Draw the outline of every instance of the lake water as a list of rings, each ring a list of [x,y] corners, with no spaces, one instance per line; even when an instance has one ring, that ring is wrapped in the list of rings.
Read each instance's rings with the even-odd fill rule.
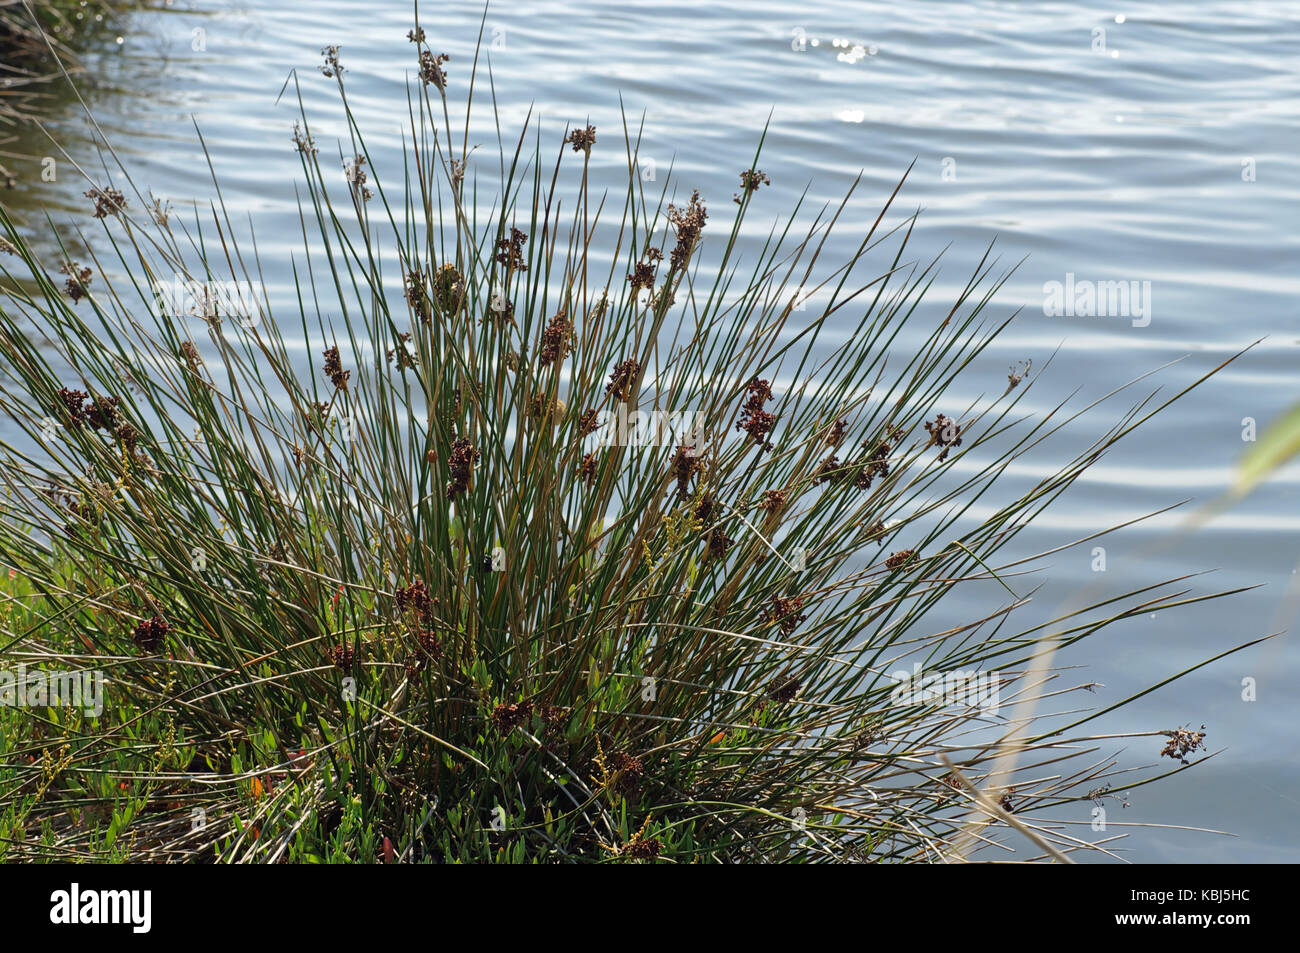
[[[953,244],[927,310],[941,314],[993,237],[1007,265],[1028,257],[994,302],[997,314],[1023,311],[976,369],[997,394],[1010,366],[1032,358],[1034,376],[1056,354],[1021,408],[1040,415],[1068,396],[1079,408],[1127,381],[1174,361],[1128,396],[1113,398],[1072,425],[1071,432],[1005,475],[1016,494],[1155,386],[1170,395],[1257,339],[1256,347],[1113,451],[1015,543],[1015,552],[1039,551],[1185,499],[1184,509],[1106,538],[1106,573],[1094,572],[1092,544],[1051,556],[1025,622],[1049,616],[1084,592],[1116,591],[1213,569],[1188,583],[1195,593],[1257,584],[1263,587],[1228,599],[1124,622],[1068,651],[1058,662],[1087,666],[1077,679],[1105,684],[1086,703],[1105,706],[1242,641],[1295,627],[1300,603],[1300,470],[1294,467],[1205,526],[1182,533],[1185,517],[1229,486],[1248,417],[1262,427],[1300,397],[1300,81],[1300,3],[1165,4],[869,2],[770,3],[574,2],[499,4],[485,19],[498,108],[508,138],[533,106],[557,142],[565,124],[595,123],[602,134],[593,162],[613,174],[623,162],[619,106],[644,126],[642,156],[720,209],[727,204],[770,116],[761,166],[773,180],[750,217],[780,216],[806,187],[817,202],[838,198],[860,171],[865,186],[833,255],[846,255],[909,163],[916,161],[899,208],[924,208],[914,240],[920,258]],[[271,280],[287,281],[290,257],[301,249],[294,184],[301,172],[289,133],[297,104],[276,98],[292,67],[298,69],[323,154],[337,152],[336,86],[316,71],[322,45],[341,44],[352,104],[364,121],[378,170],[399,169],[412,22],[406,2],[283,1],[243,5],[195,0],[132,15],[113,26],[123,39],[89,60],[97,81],[86,97],[137,182],[183,210],[214,196],[191,117],[203,131],[232,218],[251,217]],[[1288,635],[1211,665],[1103,720],[1097,730],[1117,733],[1205,725],[1213,758],[1189,774],[1132,792],[1128,808],[1110,807],[1110,823],[1182,824],[1231,832],[1235,837],[1138,827],[1119,847],[1136,861],[1271,862],[1300,859],[1300,762],[1295,731],[1300,710],[1300,653]],[[55,184],[40,182],[40,157],[53,151],[28,133],[0,159],[23,180],[5,203],[84,219],[83,185],[65,172]],[[434,47],[449,51],[452,86],[466,79],[483,10],[479,5],[444,1],[421,17]],[[1136,281],[1128,316],[1048,315],[1044,286]],[[96,161],[75,109],[65,100],[49,124],[79,163]],[[1135,738],[1108,748],[1125,768],[1156,764],[1162,738]],[[1246,678],[1255,680],[1256,701],[1242,700]]]

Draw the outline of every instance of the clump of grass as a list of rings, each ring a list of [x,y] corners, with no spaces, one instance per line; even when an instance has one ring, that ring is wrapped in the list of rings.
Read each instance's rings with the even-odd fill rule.
[[[0,559],[15,570],[2,605],[6,662],[106,671],[106,711],[95,720],[75,710],[0,710],[8,751],[0,771],[0,851],[7,860],[433,861],[728,861],[935,860],[1018,846],[1020,856],[1061,858],[1094,845],[1059,820],[1086,811],[1118,763],[1088,755],[1104,743],[1075,731],[1100,713],[1019,719],[1006,707],[1058,695],[1049,654],[1122,619],[1199,602],[1174,580],[1013,631],[1026,599],[1011,588],[1033,557],[998,565],[998,553],[1101,454],[1160,408],[1148,396],[1023,496],[1007,495],[1000,474],[1076,415],[1018,415],[1032,383],[956,407],[954,382],[1008,324],[984,315],[1003,277],[986,251],[960,296],[935,315],[922,302],[936,265],[904,264],[914,217],[888,224],[895,191],[847,260],[826,261],[822,251],[857,193],[810,216],[792,208],[746,266],[737,248],[780,162],[740,156],[737,201],[643,193],[635,136],[584,124],[562,135],[525,128],[489,162],[470,147],[469,120],[478,65],[447,60],[416,25],[405,176],[390,188],[369,160],[362,120],[347,107],[346,51],[329,47],[323,72],[339,89],[349,136],[332,163],[314,143],[306,111],[292,134],[302,165],[304,241],[292,307],[197,298],[192,314],[160,313],[155,281],[253,281],[262,271],[219,205],[189,228],[154,214],[129,178],[87,184],[104,257],[43,264],[3,210],[0,409],[22,434],[4,443]],[[937,699],[899,705],[890,672],[915,660],[929,671],[980,670],[1000,677],[1003,709]],[[955,589],[984,584],[987,612],[934,630]],[[625,190],[615,198],[593,190],[594,157],[620,149]],[[650,440],[649,413],[690,414],[691,428]],[[925,327],[919,347],[900,347],[904,323]],[[311,353],[293,351],[285,335],[301,333]]]

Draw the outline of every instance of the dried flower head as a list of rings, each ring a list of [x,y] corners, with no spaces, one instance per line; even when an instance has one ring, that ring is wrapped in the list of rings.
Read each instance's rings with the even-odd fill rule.
[[[417,580],[406,587],[399,587],[394,594],[395,602],[399,613],[412,612],[420,623],[426,625],[430,624],[433,618],[433,609],[440,601],[435,597],[431,597],[428,587],[423,581]]]
[[[438,270],[434,276],[433,285],[433,299],[438,308],[445,313],[451,313],[455,311],[464,295],[465,287],[464,279],[460,271],[454,264],[444,263]]]
[[[773,397],[769,380],[754,377],[746,384],[747,397],[742,406],[736,429],[745,431],[749,434],[751,441],[762,449],[771,450],[772,446],[767,438],[776,420],[775,416],[764,409],[765,402]]]
[[[938,414],[933,422],[926,422],[923,427],[930,436],[928,446],[939,445],[942,449],[937,460],[942,461],[946,459],[950,448],[961,445],[962,441],[960,436],[963,428],[950,418],[946,417],[942,414]]]
[[[886,560],[886,567],[890,570],[895,570],[909,563],[916,558],[916,552],[912,549],[905,549],[889,555]]]
[[[446,489],[448,499],[453,500],[470,489],[473,473],[473,467],[481,458],[481,453],[475,449],[467,437],[456,438],[452,446],[448,463],[451,478]]]
[[[337,668],[345,672],[353,672],[356,662],[355,653],[353,647],[346,643],[340,643],[327,650],[326,655],[329,661]]]
[[[639,834],[618,850],[619,855],[630,859],[652,861],[658,858],[662,849],[660,841],[655,838],[645,838]]]
[[[588,409],[581,414],[578,421],[578,429],[581,436],[586,436],[596,431],[600,426],[599,417],[598,412],[594,409]]]
[[[84,405],[89,396],[86,392],[62,387],[57,393],[62,405],[61,409],[64,413],[70,426],[79,426],[85,422],[87,415]]]
[[[629,273],[626,277],[634,292],[644,289],[652,291],[656,277],[656,267],[652,260],[643,260],[636,265],[633,272]],[[652,252],[658,249],[651,249]]]
[[[197,372],[198,368],[203,362],[199,350],[193,341],[186,340],[181,343],[180,348],[182,356],[186,364],[192,372]]]
[[[734,543],[733,539],[725,534],[720,527],[713,527],[709,532],[707,544],[707,554],[710,559],[723,559],[727,552]]]
[[[504,237],[498,240],[497,244],[498,252],[496,256],[497,262],[511,271],[525,272],[529,269],[523,253],[523,246],[527,243],[529,238],[528,234],[512,226],[508,237]]]
[[[796,699],[802,686],[799,680],[795,678],[779,680],[768,690],[767,696],[770,700],[779,704],[788,704]]]
[[[298,121],[293,122],[293,135],[292,140],[298,152],[304,155],[315,155],[318,151],[314,144],[310,135],[303,131]]]
[[[1188,763],[1186,756],[1200,749],[1205,750],[1205,725],[1200,725],[1201,731],[1195,731],[1185,728],[1180,728],[1160,733],[1170,738],[1161,751],[1161,756],[1178,760],[1184,764]]]
[[[415,357],[408,346],[413,336],[410,332],[403,332],[398,335],[397,347],[386,351],[386,359],[390,364],[396,359],[397,370],[415,367]]]
[[[368,187],[368,177],[364,167],[368,159],[362,155],[356,155],[349,162],[345,163],[344,169],[346,179],[355,196],[359,197],[364,201],[368,201],[373,198],[373,190]]]
[[[795,629],[806,617],[802,612],[805,599],[801,596],[787,598],[773,595],[771,607],[766,610],[763,617],[765,622],[777,624],[784,635],[791,635]]]
[[[694,190],[686,208],[679,208],[670,203],[668,207],[668,216],[670,223],[675,229],[677,241],[670,259],[670,265],[673,270],[681,270],[685,267],[697,243],[707,219],[707,211],[700,199],[698,190]]]
[[[509,733],[515,727],[528,721],[533,713],[533,704],[527,700],[516,703],[497,705],[491,714],[490,719],[493,726],[498,732],[504,735]]]
[[[631,398],[632,390],[636,383],[640,368],[638,362],[633,359],[627,359],[617,365],[610,375],[609,381],[605,389],[606,394],[611,395],[616,399],[625,401]]]
[[[111,431],[119,425],[118,410],[120,399],[112,396],[94,398],[90,406],[86,408],[85,420],[93,429]]]
[[[340,63],[338,58],[340,47],[335,44],[322,48],[321,53],[324,58],[324,63],[319,67],[325,77],[341,77],[345,69]]]
[[[573,326],[563,311],[551,318],[542,334],[541,346],[538,357],[541,366],[547,366],[556,361],[561,360],[569,353],[573,334]]]
[[[141,621],[134,630],[133,641],[136,645],[151,653],[157,653],[170,629],[169,625],[161,615],[155,615],[148,619]]]
[[[770,515],[779,512],[785,504],[787,500],[787,493],[783,490],[768,490],[763,493],[758,506]]]
[[[579,478],[582,483],[588,486],[593,485],[598,474],[598,461],[596,452],[589,452],[584,454],[581,463],[579,471]]]
[[[119,190],[109,187],[102,189],[95,187],[83,193],[87,198],[91,198],[95,202],[94,217],[98,219],[103,219],[110,215],[116,215],[125,210],[127,203],[125,197]]]
[[[338,346],[333,346],[322,352],[325,359],[323,371],[337,390],[346,391],[351,371],[343,371]]]
[[[678,446],[672,465],[672,470],[680,498],[684,499],[691,494],[690,481],[703,470],[703,464],[700,462],[693,446],[683,444]]]
[[[589,155],[592,147],[596,140],[596,126],[588,124],[582,129],[572,129],[564,141],[572,146],[573,151],[583,151]]]
[[[89,267],[79,268],[75,262],[67,262],[60,267],[60,272],[68,276],[65,285],[65,292],[74,303],[78,303],[82,298],[88,295],[88,287],[91,282],[93,272]]]
[[[608,758],[609,778],[607,782],[608,787],[622,794],[632,793],[639,787],[644,775],[644,765],[640,759],[626,752],[616,752]]]
[[[442,65],[450,59],[448,54],[442,53],[435,56],[430,50],[421,50],[419,54],[419,75],[425,86],[432,84],[441,92],[445,92],[447,77]]]
[[[743,193],[733,195],[733,200],[738,204],[743,203],[745,197],[754,192],[762,185],[770,185],[770,178],[760,170],[752,168],[739,173]]]

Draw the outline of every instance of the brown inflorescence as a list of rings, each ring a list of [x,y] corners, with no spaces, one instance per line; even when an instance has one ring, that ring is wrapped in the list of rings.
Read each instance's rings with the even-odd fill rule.
[[[743,405],[736,429],[747,432],[753,443],[764,449],[769,450],[773,447],[767,439],[776,420],[775,416],[764,409],[765,402],[773,397],[769,380],[754,377],[746,384],[747,397]]]
[[[70,262],[61,266],[60,272],[69,276],[65,282],[65,292],[75,304],[88,294],[88,287],[91,282],[93,272],[89,267],[79,268],[76,263]]]
[[[640,367],[637,361],[633,359],[627,359],[617,365],[611,373],[605,389],[606,394],[611,395],[619,400],[628,400],[631,396],[632,389],[636,382]]]
[[[652,260],[643,260],[636,265],[633,272],[629,273],[626,277],[634,292],[644,289],[652,291],[656,277],[656,267]]]
[[[507,734],[517,726],[526,722],[530,719],[533,713],[533,704],[528,701],[521,701],[517,703],[501,704],[496,706],[490,716],[492,724],[500,734]]]
[[[930,435],[928,446],[939,445],[942,449],[937,460],[942,461],[946,459],[950,448],[961,445],[962,441],[960,435],[963,428],[950,418],[946,417],[942,414],[938,414],[934,422],[926,422],[923,427]]]
[[[427,625],[433,620],[433,607],[440,602],[436,597],[431,597],[428,587],[423,581],[417,580],[406,587],[397,589],[394,595],[396,604],[399,612],[411,611],[421,623]]]
[[[770,185],[770,178],[760,170],[750,168],[739,173],[743,193],[734,194],[733,199],[737,204],[741,204],[745,196],[758,190],[761,185]]]
[[[431,51],[423,50],[419,54],[419,75],[425,86],[432,84],[441,92],[445,91],[447,77],[442,65],[451,59],[448,54],[442,53],[435,56]]]
[[[593,485],[596,479],[598,471],[598,464],[596,452],[589,452],[584,455],[580,465],[579,476],[580,481],[588,486]]]
[[[573,326],[564,312],[560,312],[551,318],[543,332],[539,354],[539,363],[543,366],[547,366],[556,361],[562,360],[568,354],[573,333]]]
[[[323,371],[337,390],[346,391],[348,384],[351,371],[343,371],[338,346],[333,346],[322,352],[325,359]]]
[[[1161,752],[1161,756],[1171,758],[1187,764],[1186,756],[1200,749],[1205,749],[1205,725],[1201,725],[1201,730],[1197,732],[1190,729],[1180,728],[1162,733],[1169,738]]]
[[[527,272],[528,266],[523,255],[523,246],[527,243],[529,236],[517,228],[512,227],[508,238],[503,238],[497,241],[498,253],[496,257],[497,262],[512,271]]]
[[[672,465],[672,471],[677,487],[680,498],[685,499],[691,494],[690,482],[703,468],[703,464],[700,462],[693,446],[683,444],[678,446]]]
[[[611,776],[609,786],[620,793],[627,794],[634,792],[639,786],[644,776],[644,765],[640,759],[626,752],[618,752],[609,757],[609,767]]]
[[[123,194],[118,190],[111,187],[103,188],[93,188],[83,194],[95,201],[94,218],[103,219],[110,215],[115,215],[125,210],[127,203]]]
[[[791,635],[795,629],[806,617],[802,612],[804,604],[804,596],[784,598],[786,597],[772,596],[772,606],[764,612],[764,621],[777,624],[784,635]]]
[[[589,409],[584,411],[579,417],[578,424],[578,429],[581,436],[586,436],[596,431],[600,426],[598,412],[594,409]]]
[[[673,270],[682,270],[687,263],[707,220],[707,211],[700,199],[698,190],[694,190],[686,208],[679,208],[672,204],[667,205],[670,224],[675,228],[677,241],[670,257],[670,265]]]
[[[886,560],[886,567],[892,571],[910,562],[917,557],[914,550],[910,549],[905,549],[889,555]]]
[[[337,668],[346,672],[353,671],[356,660],[353,647],[344,642],[330,648],[326,654],[330,662]]]
[[[156,653],[160,648],[171,627],[161,615],[155,615],[150,618],[140,622],[134,630],[133,641],[136,645],[152,653]]]
[[[583,151],[589,155],[592,147],[596,140],[596,127],[588,123],[585,128],[572,130],[565,139],[565,143],[570,144],[574,152]]]
[[[474,464],[481,459],[481,454],[467,438],[459,437],[453,443],[448,462],[451,478],[446,487],[447,499],[453,500],[470,489]]]
[[[795,700],[802,686],[799,680],[794,677],[776,682],[768,692],[768,697],[771,701],[781,704],[787,704]]]
[[[722,559],[734,543],[733,539],[725,534],[720,527],[713,527],[710,531],[707,544],[707,554],[712,559]]]

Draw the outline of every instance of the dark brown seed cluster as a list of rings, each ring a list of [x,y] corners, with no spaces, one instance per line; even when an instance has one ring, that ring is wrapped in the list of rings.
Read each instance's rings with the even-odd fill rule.
[[[600,426],[598,414],[595,409],[588,409],[581,414],[578,421],[578,429],[581,436],[586,436],[596,431]]]
[[[748,169],[739,173],[742,188],[743,192],[733,196],[733,200],[738,204],[742,203],[745,196],[758,190],[761,185],[770,185],[770,178],[759,169]]]
[[[640,759],[626,752],[617,752],[610,757],[608,765],[610,773],[608,786],[619,793],[628,794],[637,790],[644,776],[644,765]]]
[[[533,704],[527,700],[516,703],[506,704],[500,704],[495,707],[490,717],[493,726],[501,734],[507,734],[519,725],[528,721],[533,713]]]
[[[91,404],[85,410],[85,420],[93,429],[109,431],[115,430],[119,424],[118,414],[119,398],[112,396],[94,398]]]
[[[93,272],[89,267],[79,268],[75,262],[62,264],[60,272],[68,276],[65,282],[65,292],[75,304],[88,294],[88,287],[91,282]]]
[[[190,340],[181,342],[180,349],[183,357],[187,365],[192,372],[197,372],[198,368],[203,362],[199,351],[196,345]]]
[[[339,45],[333,45],[322,48],[321,52],[325,62],[319,67],[325,77],[340,77],[345,70],[339,61]]]
[[[444,263],[438,270],[434,277],[433,286],[433,299],[437,306],[445,313],[451,313],[458,307],[464,291],[464,283],[463,276],[455,265],[450,263]]]
[[[353,647],[346,643],[341,643],[330,648],[326,654],[330,662],[337,668],[345,672],[352,672],[356,662],[355,653]]]
[[[529,236],[519,229],[512,227],[508,238],[503,238],[497,241],[498,252],[496,256],[497,262],[511,271],[525,272],[529,269],[523,253],[523,246],[527,243]]]
[[[405,281],[405,297],[413,312],[423,321],[429,321],[431,317],[431,303],[423,270],[413,269],[407,273]]]
[[[579,478],[585,485],[590,486],[594,484],[598,474],[598,462],[596,452],[590,452],[583,455],[579,471]]]
[[[847,427],[847,422],[841,418],[836,421],[832,426],[826,440],[827,445],[831,447],[838,447],[843,440]]]
[[[409,31],[408,32],[407,37],[408,41],[416,43],[423,43],[426,39],[426,35],[424,29],[421,27],[416,27]]]
[[[725,534],[720,527],[713,527],[709,533],[707,545],[707,552],[710,559],[723,559],[727,552],[734,543],[733,539]]]
[[[923,427],[930,435],[928,446],[939,445],[942,449],[937,460],[942,461],[946,459],[950,448],[961,445],[962,441],[960,435],[963,428],[950,418],[946,417],[942,414],[938,414],[933,422],[926,422]]]
[[[773,595],[771,607],[764,611],[764,621],[777,624],[784,635],[791,635],[795,629],[806,617],[802,612],[804,604],[804,596],[785,598]]]
[[[427,625],[432,621],[434,607],[440,602],[437,598],[431,597],[428,587],[423,581],[417,580],[408,586],[395,590],[395,602],[400,613],[411,611],[421,623]]]
[[[707,211],[700,199],[698,190],[694,190],[687,206],[681,209],[669,203],[668,210],[669,223],[675,228],[677,241],[670,257],[670,265],[673,270],[681,270],[686,266],[707,220]]]
[[[788,704],[796,699],[802,686],[799,680],[794,678],[777,681],[768,692],[768,699],[779,704]]]
[[[633,359],[627,359],[617,365],[610,375],[609,381],[605,389],[606,394],[610,395],[619,400],[629,400],[640,369],[638,362]]]
[[[114,396],[92,397],[82,391],[62,387],[58,393],[61,405],[55,409],[62,412],[68,425],[74,427],[87,425],[96,430],[102,430],[112,434],[119,439],[128,451],[134,451],[141,435],[136,428],[122,420],[119,409],[120,399]]]
[[[85,392],[64,387],[59,390],[58,394],[70,425],[79,426],[85,422],[86,412],[83,405],[90,396]]]
[[[678,446],[672,465],[672,472],[677,484],[678,491],[680,498],[685,499],[691,494],[690,481],[703,470],[703,464],[700,462],[693,446],[683,444]]]
[[[442,65],[450,59],[448,54],[442,53],[435,56],[430,50],[422,50],[419,55],[419,71],[421,79],[425,86],[432,84],[441,92],[445,91],[447,77]]]
[[[589,155],[592,147],[596,140],[596,129],[594,125],[589,124],[583,129],[573,129],[566,138],[565,142],[571,145],[574,152],[583,151]]]
[[[110,215],[115,215],[125,210],[127,204],[124,196],[119,190],[109,187],[104,189],[94,188],[84,193],[87,198],[91,198],[95,202],[94,217],[98,219],[103,219]]]
[[[1194,731],[1190,729],[1180,728],[1162,733],[1169,738],[1161,752],[1161,756],[1176,759],[1187,765],[1186,756],[1200,749],[1205,749],[1205,725],[1201,725],[1201,731]]]
[[[398,345],[395,349],[391,349],[386,352],[386,359],[390,364],[396,359],[397,370],[416,367],[414,356],[407,345],[412,340],[412,333],[402,331],[399,335]]]
[[[644,289],[652,291],[656,277],[656,265],[649,255],[646,260],[640,261],[635,267],[633,272],[628,274],[626,278],[634,292]]]
[[[910,549],[905,549],[889,555],[886,560],[886,567],[890,570],[894,570],[910,562],[917,557],[914,550]]]
[[[619,855],[630,859],[651,861],[659,857],[661,850],[661,844],[659,840],[654,838],[642,838],[638,837],[629,842],[620,849]]]
[[[703,527],[711,527],[716,517],[717,504],[712,494],[706,493],[700,497],[693,510],[693,515]]]
[[[427,629],[421,629],[415,634],[416,650],[406,659],[405,668],[408,675],[412,675],[424,669],[430,661],[436,661],[442,657],[442,646],[434,631]]]
[[[136,645],[149,652],[156,653],[161,647],[170,627],[163,617],[159,615],[155,615],[148,619],[141,621],[134,630],[133,641]]]
[[[747,396],[742,408],[736,429],[747,432],[753,443],[766,450],[771,450],[772,446],[767,438],[776,420],[775,416],[764,409],[765,402],[772,398],[770,381],[754,377],[746,386]]]
[[[453,500],[470,489],[474,464],[481,460],[481,454],[467,438],[459,437],[453,442],[448,463],[451,478],[446,487],[447,499]]]
[[[562,311],[551,318],[543,332],[538,358],[541,365],[546,366],[563,359],[569,353],[573,332],[573,324]]]
[[[770,515],[774,514],[780,511],[787,501],[787,493],[782,490],[769,490],[764,492],[758,506]]]
[[[342,367],[338,347],[334,345],[322,353],[325,359],[323,371],[337,390],[346,391],[351,371],[344,371]]]

